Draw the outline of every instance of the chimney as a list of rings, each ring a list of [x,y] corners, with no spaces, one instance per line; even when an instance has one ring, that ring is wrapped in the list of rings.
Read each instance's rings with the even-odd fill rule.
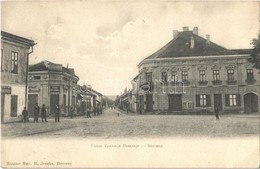
[[[184,28],[183,26],[183,32],[188,31],[189,31],[189,27],[185,26]]]
[[[198,27],[197,26],[193,28],[193,34],[198,35]]]
[[[210,43],[210,35],[208,34],[206,34],[206,44],[209,45]]]
[[[191,48],[193,49],[195,45],[194,41],[194,37],[192,36],[191,35],[190,40],[191,40],[190,47]]]
[[[178,30],[173,30],[173,39],[175,39],[176,38],[178,34]]]

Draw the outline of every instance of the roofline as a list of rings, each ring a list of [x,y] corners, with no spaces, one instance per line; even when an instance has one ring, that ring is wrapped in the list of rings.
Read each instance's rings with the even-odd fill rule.
[[[249,54],[235,54],[231,55],[217,55],[201,56],[192,56],[176,57],[160,58],[146,59],[142,60],[138,65],[138,68],[144,63],[148,61],[155,61],[170,60],[179,60],[194,59],[203,59],[214,58],[233,57],[247,57],[251,55]]]
[[[25,44],[31,46],[33,46],[37,44],[32,40],[19,36],[3,31],[1,31],[1,39],[4,40],[16,42],[21,44]]]

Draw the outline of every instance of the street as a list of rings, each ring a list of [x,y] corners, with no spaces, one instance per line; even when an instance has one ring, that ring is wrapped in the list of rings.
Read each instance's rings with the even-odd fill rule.
[[[102,115],[96,116],[92,116],[92,118],[86,118],[86,116],[79,116],[72,119],[65,117],[61,118],[61,123],[55,123],[53,118],[49,119],[47,123],[42,123],[40,118],[38,123],[33,123],[31,119],[29,123],[16,123],[2,124],[2,138],[32,137],[47,138],[64,138],[68,137],[95,138],[136,138],[169,137],[195,136],[214,137],[223,137],[246,136],[255,136],[259,135],[259,114],[229,115],[220,115],[220,119],[218,122],[213,115],[141,115],[132,113],[126,114],[126,112],[113,109],[106,109]]]

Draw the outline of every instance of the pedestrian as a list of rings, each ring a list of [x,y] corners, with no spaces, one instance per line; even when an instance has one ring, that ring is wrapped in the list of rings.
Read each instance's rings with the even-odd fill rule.
[[[216,120],[219,120],[219,109],[217,108],[216,107],[215,112]]]
[[[70,107],[69,111],[71,119],[73,118],[73,116],[74,112],[72,107]]]
[[[94,107],[93,110],[94,116],[96,116],[96,107]]]
[[[24,107],[24,110],[22,112],[23,118],[23,122],[26,123],[28,118],[28,110],[27,112],[26,107]]]
[[[60,116],[60,109],[59,105],[56,104],[55,107],[55,122],[60,122],[59,118]]]
[[[38,119],[40,111],[40,106],[39,108],[38,103],[36,103],[33,109],[34,111],[34,123],[37,122],[38,124]]]
[[[91,118],[90,113],[91,111],[89,107],[87,110],[87,118]]]
[[[47,116],[46,118],[47,114],[45,105],[44,103],[41,109],[41,111],[42,123],[45,119],[45,122],[49,122],[47,120]]]

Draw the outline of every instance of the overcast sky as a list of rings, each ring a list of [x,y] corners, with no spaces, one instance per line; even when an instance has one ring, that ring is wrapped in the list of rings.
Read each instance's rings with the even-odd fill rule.
[[[137,65],[141,60],[150,55],[172,39],[172,30],[177,29],[181,31],[183,26],[187,26],[191,29],[195,26],[199,26],[199,35],[203,37],[207,34],[211,34],[211,40],[216,43],[227,48],[251,48],[250,41],[257,36],[259,28],[258,15],[258,6],[257,2],[187,2],[162,1],[98,1],[93,2],[81,0],[82,1],[42,1],[34,2],[30,1],[10,2],[2,2],[1,21],[2,30],[21,36],[28,38],[32,38],[37,44],[34,48],[34,52],[30,57],[30,64],[38,63],[43,60],[48,60],[55,63],[59,63],[74,68],[76,73],[80,78],[79,85],[84,83],[92,85],[92,87],[105,95],[115,95],[119,94],[127,87],[131,86],[130,82],[138,73]]]

